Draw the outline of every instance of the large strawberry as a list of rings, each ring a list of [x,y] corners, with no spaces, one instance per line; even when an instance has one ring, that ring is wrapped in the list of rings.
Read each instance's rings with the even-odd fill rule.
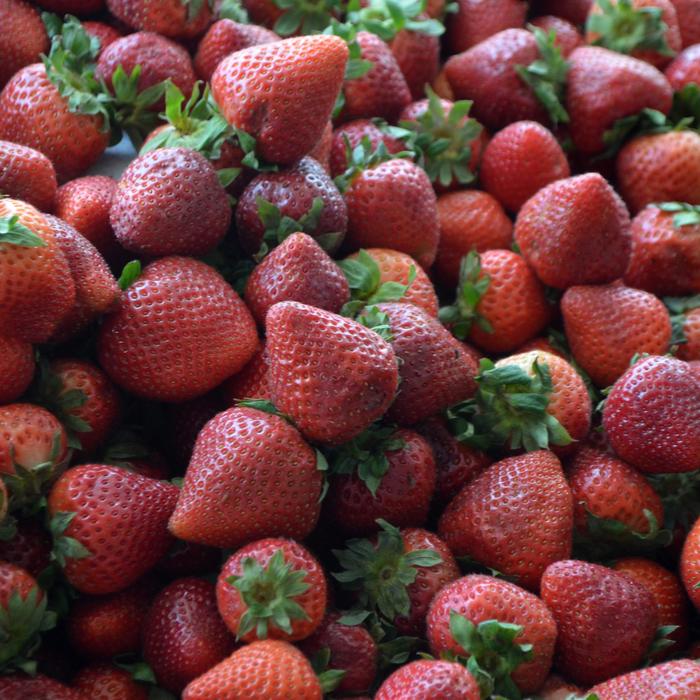
[[[573,500],[558,459],[551,452],[537,451],[524,455],[507,458],[494,464],[466,485],[447,507],[440,518],[438,531],[456,556],[467,555],[479,562],[514,577],[523,586],[537,590],[543,572],[549,564],[567,557],[571,553],[573,518]]]
[[[6,0],[0,7],[0,22],[8,39],[0,47],[0,89],[20,69],[39,60],[41,54],[48,52],[49,44],[46,30],[36,9],[23,0]]]
[[[479,700],[481,696],[479,687],[474,677],[463,665],[455,662],[423,659],[408,663],[392,673],[379,688],[375,696],[375,700],[437,700]]]
[[[57,186],[55,169],[50,160],[42,153],[32,148],[8,141],[0,141],[0,192],[7,196],[24,201],[42,211],[47,212],[53,210]]]
[[[591,689],[591,694],[602,700],[618,700],[623,697],[627,700],[667,700],[671,698],[692,698],[700,695],[700,668],[697,663],[689,659],[681,659],[638,670],[598,684]]]
[[[293,419],[305,437],[314,441],[338,444],[351,440],[384,414],[393,400],[398,386],[398,366],[393,348],[378,334],[353,320],[295,302],[281,302],[270,309],[267,316],[267,353],[269,365],[268,382],[273,403],[280,411]]]
[[[32,345],[24,341],[8,337],[0,337],[0,405],[11,403],[17,399],[25,392],[32,380],[35,369],[34,354]]]
[[[655,634],[658,623],[658,614],[655,600],[648,590],[628,576],[603,566],[575,560],[563,560],[549,565],[542,578],[541,595],[556,620],[558,630],[556,659],[557,667],[575,682],[591,685],[635,668],[641,661]]]
[[[527,3],[517,0],[459,0],[456,13],[447,17],[447,43],[451,53],[460,53],[504,30],[523,27],[527,12]]]
[[[52,530],[56,539],[60,562],[70,583],[83,593],[102,594],[116,592],[127,587],[152,568],[167,551],[172,540],[167,530],[167,522],[174,508],[178,492],[176,486],[148,478],[121,468],[97,464],[90,464],[72,468],[64,473],[51,489],[48,506],[52,521]]]
[[[84,666],[74,678],[71,686],[82,694],[95,700],[147,700],[148,696],[145,686],[134,680],[129,672],[114,665],[106,663]]]
[[[134,29],[155,32],[169,37],[187,39],[203,33],[210,22],[212,16],[211,3],[207,1],[187,0],[107,0],[107,6],[110,12],[117,18]]]
[[[274,163],[291,164],[309,152],[320,138],[329,119],[342,82],[348,55],[347,44],[338,37],[329,34],[296,38],[251,47],[232,53],[218,65],[211,79],[212,93],[224,116],[231,125],[248,133],[256,139],[256,151],[263,158]]]
[[[144,270],[142,275],[123,292],[118,310],[106,319],[101,328],[98,344],[98,353],[101,366],[117,384],[134,393],[155,400],[184,401],[205,393],[242,368],[257,350],[258,340],[254,321],[242,300],[214,269],[192,258],[168,257],[152,263]]]
[[[252,539],[269,536],[286,536],[304,539],[315,526],[318,517],[322,475],[317,469],[315,452],[302,438],[294,427],[278,416],[248,408],[239,407],[224,411],[211,420],[199,434],[176,508],[170,522],[170,529],[178,538],[220,547],[237,547]],[[272,466],[261,469],[264,464]]]

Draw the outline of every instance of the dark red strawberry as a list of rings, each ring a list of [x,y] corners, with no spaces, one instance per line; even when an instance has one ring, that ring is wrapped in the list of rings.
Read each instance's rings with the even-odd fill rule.
[[[15,535],[10,540],[0,540],[0,561],[10,563],[24,570],[36,579],[50,564],[50,558],[52,546],[51,538],[47,531],[34,519],[17,522]]]
[[[46,31],[39,14],[35,8],[23,0],[6,0],[0,7],[0,23],[9,40],[2,42],[0,49],[0,90],[18,70],[40,60],[40,55],[47,52],[49,48],[49,42]]]
[[[173,545],[168,553],[157,565],[157,571],[173,578],[208,574],[220,567],[221,551],[215,548],[184,541],[178,539]]]
[[[460,53],[504,30],[524,27],[527,10],[527,3],[517,0],[459,0],[456,13],[447,16],[447,44],[451,54]]]
[[[137,683],[128,672],[111,664],[104,663],[86,666],[74,677],[72,685],[73,688],[92,700],[147,700],[148,696],[145,686]]]
[[[371,150],[374,151],[381,142],[390,154],[398,153],[404,149],[404,144],[381,129],[370,119],[358,119],[341,125],[333,132],[330,159],[330,172],[333,178],[343,174],[348,166],[347,151],[349,147],[353,151],[367,137]]]
[[[537,12],[545,14],[551,14],[565,19],[575,25],[584,25],[593,0],[536,0],[535,4],[535,8]]]
[[[4,700],[31,700],[36,697],[45,700],[85,700],[85,695],[47,676],[39,675],[33,677],[21,675],[0,676],[0,692]]]
[[[532,25],[539,28],[548,33],[553,31],[555,34],[555,44],[560,50],[565,59],[575,49],[584,43],[583,38],[574,24],[561,17],[553,15],[544,15],[535,18],[531,22]]]
[[[423,660],[410,662],[393,672],[382,684],[375,695],[375,700],[479,700],[481,696],[479,687],[473,675],[461,664],[449,661],[431,660]]]
[[[403,29],[396,34],[389,44],[393,55],[403,75],[413,99],[421,99],[425,93],[425,86],[431,84],[440,70],[440,41],[438,36],[418,30],[414,31]]]
[[[21,340],[0,336],[0,405],[14,402],[24,393],[31,383],[35,369],[34,352],[31,344]]]
[[[0,141],[0,192],[9,197],[25,201],[40,210],[46,212],[53,211],[57,186],[55,169],[50,160],[42,153],[32,148],[8,141]]]
[[[184,39],[194,37],[204,32],[211,20],[212,14],[210,2],[198,2],[194,0],[160,0],[155,3],[145,0],[106,0],[107,7],[113,15],[133,29],[154,32],[170,37]]]

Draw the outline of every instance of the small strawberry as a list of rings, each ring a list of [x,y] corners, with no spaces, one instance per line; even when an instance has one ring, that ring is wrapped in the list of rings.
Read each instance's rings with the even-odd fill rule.
[[[21,0],[5,0],[0,7],[0,22],[7,37],[13,38],[4,42],[0,48],[0,89],[22,68],[40,60],[40,56],[49,50],[49,42],[46,30],[36,9],[28,3]]]
[[[572,51],[584,43],[583,38],[574,24],[561,17],[553,15],[542,15],[531,20],[532,25],[541,29],[547,33],[555,32],[555,39],[554,44],[558,47],[564,58],[568,57]]]
[[[691,45],[678,54],[665,70],[665,74],[674,91],[682,91],[687,85],[700,83],[700,49],[695,45]]]
[[[35,520],[21,520],[16,525],[14,534],[10,540],[0,539],[0,561],[12,564],[24,570],[36,579],[50,565],[52,545],[51,538],[47,531]],[[7,501],[7,494],[2,497]]]
[[[31,383],[35,371],[34,352],[31,344],[14,338],[0,336],[0,405],[11,403],[15,401],[24,393]]]
[[[22,200],[42,211],[48,212],[53,210],[57,187],[56,175],[54,167],[50,160],[42,153],[32,148],[8,141],[0,141],[0,193],[12,198]]]
[[[332,139],[330,161],[330,172],[333,177],[341,176],[348,167],[348,160],[347,156],[349,147],[351,153],[367,137],[371,151],[376,151],[379,144],[383,143],[389,154],[395,154],[404,150],[403,142],[390,135],[386,129],[382,130],[370,119],[359,119],[342,124],[333,132]]]
[[[620,698],[646,700],[666,700],[670,698],[691,698],[697,696],[700,692],[700,671],[698,664],[686,659],[681,659],[631,672],[601,683],[592,688],[590,693],[601,700],[616,700]]]
[[[169,525],[172,532],[178,538],[219,547],[237,547],[253,539],[272,536],[285,536],[304,539],[314,527],[318,518],[322,476],[316,465],[316,456],[294,427],[278,416],[249,408],[240,407],[226,410],[207,423],[198,436],[176,508]],[[260,469],[259,464],[275,464],[274,469]],[[284,473],[284,481],[279,480]]]
[[[170,583],[155,598],[143,623],[143,657],[152,669],[159,684],[174,693],[180,693],[187,684],[227,657],[234,648],[234,641],[220,617],[217,610],[215,588],[211,582],[193,578],[183,578]]]
[[[473,675],[461,664],[449,661],[424,660],[410,662],[393,672],[382,684],[375,695],[375,700],[446,700],[479,700],[481,696],[479,687]]]
[[[685,540],[681,554],[680,561],[680,574],[687,594],[696,609],[700,609],[700,518],[691,527]]]
[[[0,692],[4,700],[25,700],[33,698],[41,698],[41,700],[85,700],[85,695],[47,676],[37,675],[33,677],[22,675],[0,676]]]
[[[575,560],[564,560],[551,564],[542,577],[541,596],[556,620],[558,630],[556,660],[557,668],[575,682],[589,686],[635,668],[641,661],[653,638],[658,624],[657,606],[651,593],[630,577],[603,566]],[[620,634],[624,634],[624,642],[620,644]]]
[[[147,700],[148,695],[144,686],[137,683],[128,672],[111,664],[106,663],[102,664],[95,664],[83,667],[73,680],[72,687],[84,696],[89,697],[93,700]]]
[[[514,28],[520,28],[524,26],[527,12],[527,3],[517,0],[459,0],[457,4],[457,13],[448,16],[447,23],[447,45],[451,54],[456,54],[462,52],[504,30]]]
[[[147,0],[106,0],[107,7],[111,14],[133,29],[154,32],[168,37],[185,39],[197,36],[204,32],[211,20],[211,3],[207,1],[189,0],[160,0],[154,3]]]
[[[270,394],[267,380],[268,366],[265,354],[264,343],[261,348],[256,352],[244,368],[224,382],[220,387],[220,393],[225,406],[233,406],[236,401],[246,399],[257,399],[270,400]]]

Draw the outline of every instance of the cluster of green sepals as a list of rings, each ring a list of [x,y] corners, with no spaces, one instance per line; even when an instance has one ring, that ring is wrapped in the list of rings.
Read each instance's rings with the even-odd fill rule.
[[[374,149],[368,136],[364,136],[358,144],[353,148],[345,136],[346,157],[347,161],[346,170],[333,180],[341,193],[345,193],[351,185],[355,178],[364,171],[375,167],[389,160],[411,157],[415,154],[411,151],[407,150],[396,153],[390,153],[382,140]]]
[[[684,327],[688,313],[700,307],[700,294],[687,297],[665,297],[663,300],[670,314],[672,328],[671,349],[688,342],[685,334]],[[684,207],[674,218],[674,225],[678,227],[700,223],[700,207],[693,207],[689,205],[679,205]],[[669,206],[671,202],[665,205],[657,205],[661,208]],[[673,208],[666,211],[680,211]]]
[[[13,215],[6,217],[0,217],[0,244],[9,244],[24,247],[46,247],[47,243],[39,236],[26,226],[20,222],[18,215]]]

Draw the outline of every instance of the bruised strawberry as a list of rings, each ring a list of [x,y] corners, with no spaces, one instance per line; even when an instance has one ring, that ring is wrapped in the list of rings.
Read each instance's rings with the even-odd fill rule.
[[[50,160],[42,153],[32,148],[8,141],[0,141],[0,192],[9,197],[23,201],[46,213],[53,210],[57,187],[55,168]]]
[[[600,700],[616,700],[620,698],[644,698],[644,700],[664,700],[675,697],[680,698],[696,696],[700,691],[700,669],[697,664],[688,659],[681,659],[638,670],[606,681],[597,685],[590,690]]]
[[[396,154],[403,150],[403,143],[379,128],[371,119],[358,119],[341,125],[333,132],[330,159],[330,172],[333,177],[341,176],[348,167],[347,151],[349,146],[351,152],[362,143],[363,139],[368,138],[371,151],[376,151],[379,144],[383,143],[389,154]]]
[[[463,665],[451,661],[429,660],[424,659],[411,662],[394,671],[382,684],[375,695],[375,700],[434,700],[439,697],[443,700],[479,700],[481,696],[477,682],[470,672]]]
[[[72,687],[84,695],[89,697],[93,700],[147,700],[148,696],[145,687],[137,683],[128,672],[111,664],[104,663],[84,667],[73,679]]]
[[[199,3],[194,0],[160,0],[155,3],[148,0],[106,0],[107,7],[112,14],[133,29],[154,32],[169,37],[184,39],[194,37],[204,32],[211,20],[212,13],[210,3],[206,2]]]
[[[555,36],[554,44],[559,48],[564,58],[568,57],[570,53],[584,43],[581,35],[574,24],[561,17],[553,15],[542,15],[532,20],[531,25],[539,28],[547,33],[554,32]]]
[[[220,394],[226,406],[233,406],[237,400],[250,399],[257,399],[270,400],[270,394],[267,380],[268,366],[265,354],[265,349],[264,345],[256,352],[244,368],[224,382],[220,388]]]
[[[20,397],[30,385],[35,371],[34,352],[31,344],[14,338],[0,336],[0,405],[11,403]]]
[[[503,30],[524,27],[527,10],[527,3],[517,0],[459,0],[457,4],[457,13],[448,16],[447,23],[447,45],[451,54],[456,54],[467,50]]]

